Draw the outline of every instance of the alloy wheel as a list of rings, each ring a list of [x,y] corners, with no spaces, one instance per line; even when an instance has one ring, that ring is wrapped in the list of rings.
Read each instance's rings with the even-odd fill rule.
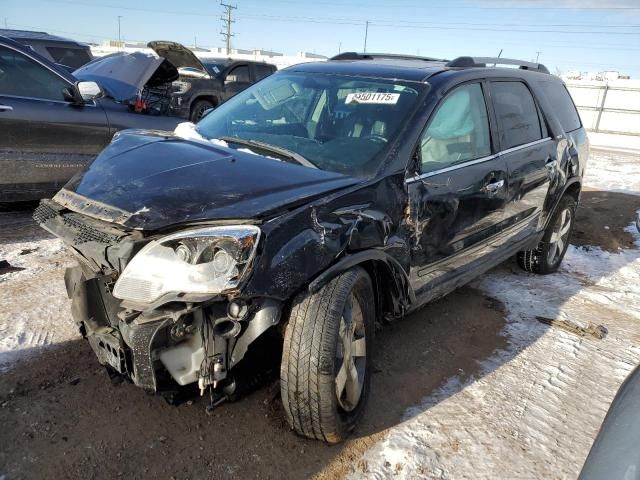
[[[570,208],[565,208],[558,217],[549,241],[548,260],[549,264],[554,264],[564,251],[568,238],[572,222],[572,212]]]
[[[365,327],[362,309],[357,299],[352,292],[346,302],[340,322],[338,343],[336,353],[336,359],[337,371],[335,379],[335,386],[338,403],[343,410],[349,412],[356,408],[360,399],[365,381],[366,367],[366,339]]]

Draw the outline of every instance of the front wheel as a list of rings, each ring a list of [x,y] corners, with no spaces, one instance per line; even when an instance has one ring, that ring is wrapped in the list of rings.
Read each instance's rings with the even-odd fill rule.
[[[546,229],[542,239],[536,248],[519,252],[517,258],[520,267],[529,272],[541,274],[547,274],[555,272],[559,267],[567,250],[575,219],[575,214],[577,205],[574,199],[569,196],[565,196],[560,201],[557,208]]]
[[[189,118],[190,122],[196,123],[200,120],[206,111],[214,107],[213,103],[207,100],[197,100],[191,107]]]
[[[316,293],[299,295],[294,301],[285,335],[281,368],[281,392],[283,404],[290,424],[298,434],[330,443],[337,443],[345,439],[362,415],[368,398],[375,315],[373,292],[370,278],[364,269],[356,266],[334,279]]]

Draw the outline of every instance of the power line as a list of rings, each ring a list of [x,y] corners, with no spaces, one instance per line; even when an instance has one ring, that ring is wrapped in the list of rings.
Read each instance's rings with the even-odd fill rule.
[[[439,24],[429,25],[414,25],[392,21],[375,21],[369,20],[367,24],[383,27],[433,30],[476,31],[505,32],[540,33],[575,34],[614,35],[640,35],[640,31],[636,32],[595,31],[591,30],[557,30],[549,29],[545,30],[512,28],[497,28],[444,26]],[[316,18],[294,17],[289,17],[262,15],[243,15],[238,18],[250,20],[263,20],[268,19],[274,21],[301,23],[311,23],[341,25],[352,25],[357,26],[362,25],[363,20],[349,19],[345,21]],[[542,24],[541,27],[546,28]]]
[[[220,5],[225,8],[225,16],[221,17],[221,19],[225,28],[222,32],[220,32],[226,44],[226,54],[230,56],[231,38],[236,35],[231,33],[231,25],[236,22],[232,18],[232,10],[237,9],[237,6],[226,4],[221,2]]]
[[[463,25],[480,26],[545,27],[586,28],[590,27],[605,28],[640,28],[638,24],[627,25],[623,24],[610,24],[606,25],[596,24],[532,24],[496,23],[443,22],[439,21],[430,22],[407,20],[394,20],[393,23],[401,23],[435,25]],[[135,11],[139,11],[162,14],[196,16],[202,17],[207,16],[214,17],[214,14],[209,14],[199,11],[173,10],[124,6],[100,3],[88,3],[78,0],[38,0],[50,3],[57,3],[79,5],[86,7],[96,7]],[[285,16],[253,15],[242,18],[268,18],[282,20],[289,19],[293,21],[309,21],[313,23],[328,23],[360,25],[366,20],[357,18],[337,17],[315,17]],[[566,7],[482,7],[489,9],[536,9],[540,10],[553,9],[579,10],[583,9],[604,10],[612,9],[635,10],[640,10],[640,7],[582,7],[578,8]],[[480,7],[452,6],[450,7],[436,7],[439,8],[482,8]],[[373,19],[371,23],[383,23],[389,21]],[[333,3],[323,2],[328,5]],[[315,4],[324,4],[316,2]]]
[[[640,7],[583,7],[577,6],[555,7],[541,7],[487,6],[485,1],[482,6],[462,5],[431,5],[425,2],[421,4],[406,4],[394,3],[392,7],[399,8],[413,9],[448,10],[511,10],[515,11],[524,10],[545,10],[554,11],[561,10],[580,11],[584,10],[589,11],[629,11],[640,10]],[[387,9],[390,7],[389,3],[368,3],[360,5],[365,8],[383,8]],[[315,1],[313,5],[329,5],[344,6],[344,2]],[[299,0],[269,0],[269,3],[299,4]]]

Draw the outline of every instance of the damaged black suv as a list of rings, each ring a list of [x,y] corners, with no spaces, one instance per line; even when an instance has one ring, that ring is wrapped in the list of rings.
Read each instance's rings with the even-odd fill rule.
[[[91,165],[69,182],[52,200],[44,200],[35,213],[36,221],[62,239],[77,256],[80,265],[67,271],[65,279],[74,317],[99,359],[113,375],[125,376],[144,389],[169,395],[191,384],[218,401],[235,396],[254,380],[252,368],[279,366],[282,401],[292,427],[300,434],[332,443],[344,439],[362,414],[369,391],[375,324],[402,316],[460,286],[513,255],[526,271],[544,274],[557,270],[568,246],[589,148],[586,134],[566,87],[542,65],[504,59],[461,57],[451,61],[414,57],[349,53],[326,62],[292,66],[252,86],[203,118],[195,127],[168,132],[133,130],[120,132]],[[487,67],[497,63],[516,68]]]

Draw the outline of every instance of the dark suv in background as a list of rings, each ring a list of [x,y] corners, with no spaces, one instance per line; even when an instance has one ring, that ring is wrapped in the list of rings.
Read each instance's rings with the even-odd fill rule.
[[[61,65],[70,72],[89,62],[93,57],[89,45],[65,38],[49,34],[45,32],[5,29],[0,29],[0,35],[15,41],[30,48],[38,54],[52,62]]]
[[[586,133],[565,85],[542,65],[506,59],[461,57],[451,61],[415,57],[348,53],[326,62],[296,65],[279,72],[248,88],[204,117],[189,136],[144,130],[121,132],[91,165],[35,211],[35,220],[70,246],[80,263],[65,274],[73,314],[100,361],[114,375],[126,377],[143,388],[170,396],[191,384],[218,401],[234,397],[255,379],[246,372],[279,367],[282,402],[291,425],[299,434],[333,443],[345,439],[363,413],[369,391],[375,323],[403,316],[458,287],[514,255],[528,272],[547,274],[558,269],[568,246],[589,148]],[[282,349],[268,354],[265,343]],[[489,64],[505,64],[516,68],[492,68]]]

